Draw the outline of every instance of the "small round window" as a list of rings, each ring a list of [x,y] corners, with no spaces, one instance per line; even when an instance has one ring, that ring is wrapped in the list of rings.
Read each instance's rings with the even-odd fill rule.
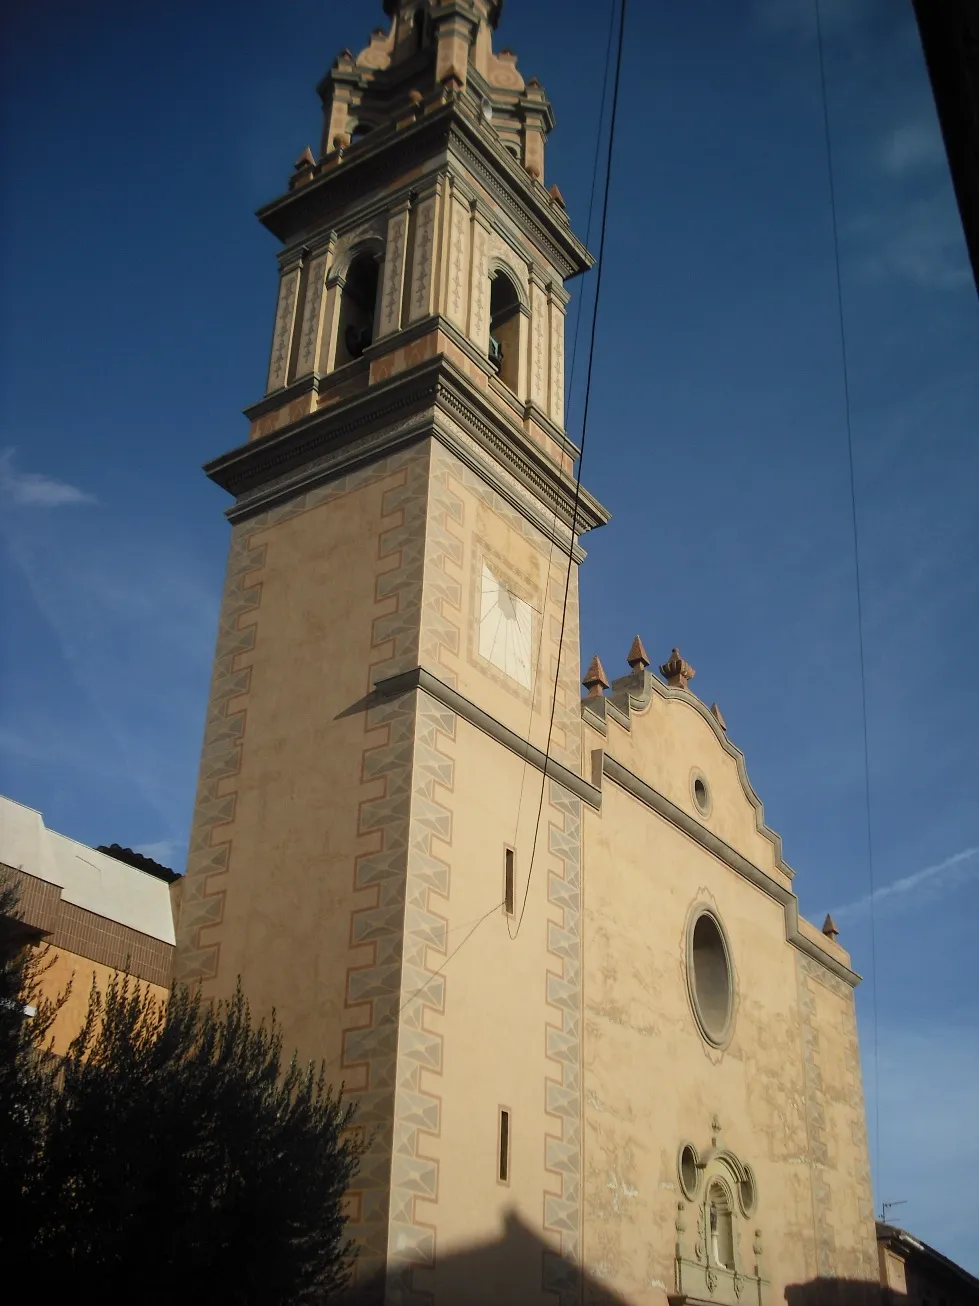
[[[710,791],[705,778],[701,774],[694,772],[691,787],[695,806],[702,815],[708,815],[711,809],[711,798]]]
[[[685,1143],[680,1146],[678,1157],[678,1174],[682,1191],[689,1201],[695,1200],[699,1186],[700,1178],[698,1170],[698,1158],[696,1150],[691,1143]]]
[[[703,909],[693,916],[688,932],[687,953],[687,971],[689,995],[697,1023],[708,1042],[717,1047],[723,1046],[729,1038],[733,1009],[733,982],[728,945],[717,917],[710,911]]]

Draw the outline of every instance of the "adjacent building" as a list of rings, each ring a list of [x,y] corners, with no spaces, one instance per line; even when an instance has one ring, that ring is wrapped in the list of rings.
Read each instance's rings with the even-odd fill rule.
[[[84,1021],[93,982],[103,990],[114,971],[126,971],[145,982],[153,994],[163,1000],[169,991],[173,963],[174,931],[169,889],[165,880],[48,829],[41,814],[8,798],[0,797],[0,877],[14,885],[18,895],[17,919],[3,922],[6,929],[16,931],[27,944],[49,945],[43,982],[47,996],[54,998],[71,986],[69,997],[56,1018],[51,1034],[55,1051],[63,1052]]]
[[[830,921],[821,929],[800,917],[792,872],[719,710],[692,691],[693,669],[676,649],[654,670],[641,640],[624,650],[618,678],[593,661],[580,689],[578,583],[584,537],[610,515],[575,478],[576,449],[564,426],[566,283],[592,266],[544,162],[553,113],[543,88],[494,43],[500,0],[386,0],[387,22],[358,54],[343,50],[322,83],[323,137],[297,160],[285,192],[258,215],[279,242],[279,286],[265,394],[247,410],[249,438],[205,468],[230,495],[231,540],[186,877],[180,891],[175,975],[221,997],[241,980],[256,1012],[278,1011],[287,1044],[316,1059],[357,1099],[370,1146],[350,1202],[360,1300],[393,1306],[625,1302],[635,1305],[875,1301],[879,1284],[851,963]]]
[[[930,1246],[900,1227],[878,1221],[876,1226],[882,1290],[882,1306],[979,1306],[979,1280]]]

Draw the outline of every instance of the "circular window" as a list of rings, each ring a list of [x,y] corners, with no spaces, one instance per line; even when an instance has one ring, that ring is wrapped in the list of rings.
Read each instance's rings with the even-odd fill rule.
[[[753,1213],[756,1202],[756,1188],[753,1171],[746,1164],[743,1176],[739,1184],[739,1198],[742,1211],[748,1217]]]
[[[700,773],[694,773],[692,780],[692,792],[695,805],[702,815],[708,815],[711,809],[711,794],[705,779]]]
[[[683,1143],[679,1151],[678,1158],[678,1172],[681,1189],[688,1200],[695,1200],[699,1185],[698,1158],[696,1150],[691,1143]]]
[[[718,919],[709,910],[700,910],[693,918],[688,932],[687,961],[688,986],[691,1002],[697,1022],[705,1038],[714,1046],[723,1046],[729,1038],[733,1007],[733,982],[728,945]]]

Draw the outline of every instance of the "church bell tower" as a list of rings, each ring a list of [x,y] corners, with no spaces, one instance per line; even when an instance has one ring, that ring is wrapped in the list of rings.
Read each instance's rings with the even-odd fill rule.
[[[592,264],[543,168],[552,109],[538,81],[521,76],[513,52],[492,48],[502,0],[384,0],[388,22],[358,55],[343,50],[321,83],[323,138],[297,160],[285,193],[258,213],[282,247],[266,394],[248,409],[248,441],[206,465],[207,475],[231,494],[231,539],[188,861],[179,909],[177,978],[222,997],[240,980],[256,1014],[279,1013],[287,1046],[316,1061],[359,1102],[358,1124],[371,1141],[350,1199],[350,1229],[359,1244],[357,1290],[383,1303],[571,1302],[581,1234],[580,935],[581,812],[575,786],[582,773],[577,602],[578,535],[608,520],[604,509],[583,489],[575,513],[574,446],[564,430],[565,283]],[[521,1235],[479,1282],[458,1283],[458,1255],[519,1228]]]

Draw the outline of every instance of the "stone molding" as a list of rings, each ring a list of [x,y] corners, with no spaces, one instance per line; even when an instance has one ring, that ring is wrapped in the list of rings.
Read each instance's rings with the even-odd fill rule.
[[[860,982],[860,976],[835,958],[827,954],[799,930],[798,900],[795,894],[681,809],[602,750],[594,750],[601,755],[601,774],[620,786],[650,809],[692,838],[747,881],[782,905],[784,911],[786,941],[803,953],[826,968],[847,985],[854,987]]]
[[[463,695],[420,666],[395,676],[375,680],[374,692],[381,699],[397,697],[420,689],[548,776],[598,812],[602,807],[602,780],[607,778],[694,840],[727,866],[781,905],[784,912],[786,941],[852,989],[860,982],[860,976],[835,958],[828,955],[799,930],[798,900],[795,894],[626,768],[603,750],[593,752],[593,775],[599,778],[600,784],[591,783],[517,734]]]
[[[569,526],[575,511],[575,482],[516,425],[506,421],[492,401],[475,391],[463,373],[442,354],[350,398],[322,408],[273,433],[240,446],[204,465],[206,474],[239,500],[226,515],[235,522],[301,491],[430,434],[447,442],[447,434],[437,421],[440,412],[459,424],[490,457],[482,471],[492,481],[492,464],[500,464],[540,501],[543,510],[536,524],[553,538],[555,526],[544,527],[548,510]],[[607,522],[610,514],[584,490],[578,499],[577,532],[583,533]],[[501,481],[500,492],[511,497]]]
[[[601,791],[581,778],[578,774],[551,757],[545,757],[544,752],[479,707],[469,699],[422,667],[418,666],[400,674],[375,681],[374,692],[381,699],[398,697],[421,690],[518,756],[529,762],[572,794],[597,810],[601,807]]]
[[[780,835],[765,824],[763,805],[748,777],[744,755],[728,738],[727,734],[711,711],[693,692],[664,685],[648,668],[613,681],[610,696],[589,704],[590,723],[603,734],[607,733],[603,717],[606,713],[626,730],[632,732],[632,714],[645,712],[654,694],[669,701],[683,701],[696,710],[709,725],[723,750],[735,760],[742,791],[755,811],[756,831],[773,844],[776,867],[791,880],[796,872],[783,860]]]
[[[324,167],[318,177],[262,207],[256,216],[283,243],[293,243],[324,227],[336,228],[336,217],[365,194],[382,191],[390,194],[390,146],[397,145],[399,170],[403,173],[427,166],[444,172],[452,154],[458,159],[462,170],[476,176],[499,208],[523,236],[538,248],[564,280],[591,267],[594,259],[562,218],[552,212],[549,192],[512,164],[503,147],[480,130],[477,114],[463,97],[456,97],[402,128],[378,128],[360,143],[356,152]],[[423,177],[415,187],[426,184]]]

